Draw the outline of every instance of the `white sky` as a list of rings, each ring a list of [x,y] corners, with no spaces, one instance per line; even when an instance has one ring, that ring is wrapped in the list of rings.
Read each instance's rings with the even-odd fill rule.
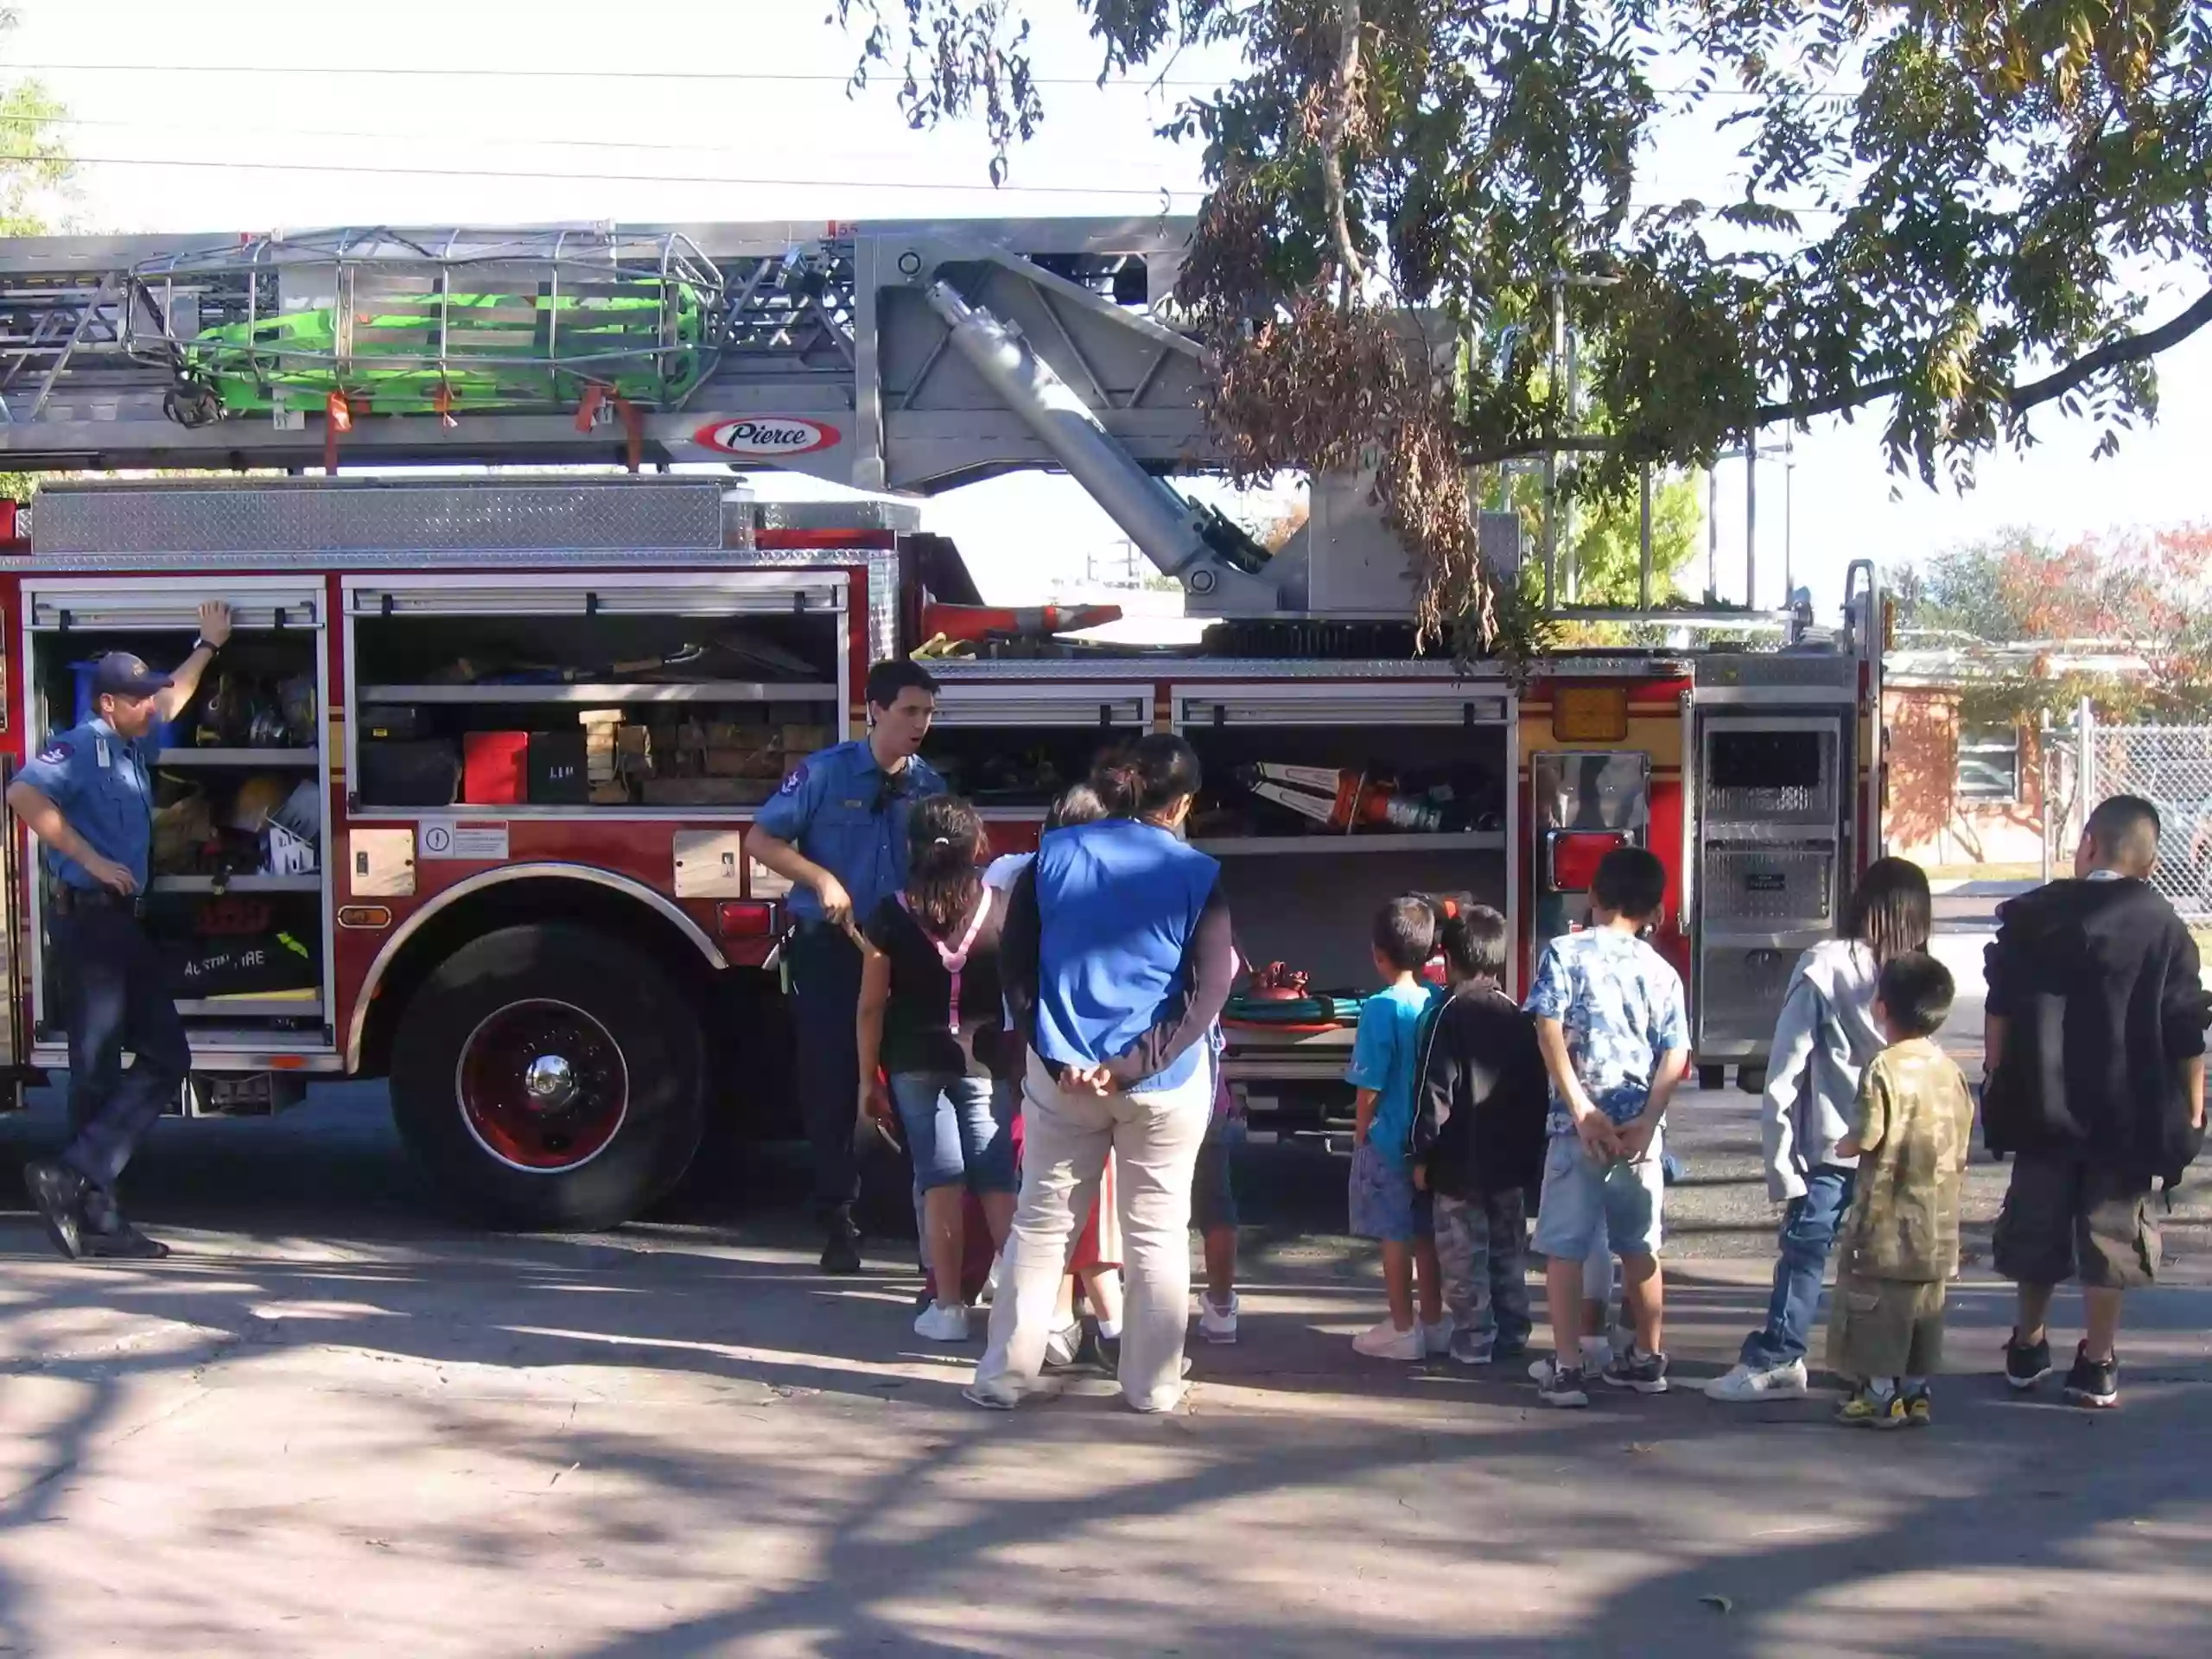
[[[1046,86],[1046,126],[1014,159],[1010,187],[991,190],[980,130],[906,130],[887,80],[855,99],[843,87],[855,43],[825,19],[835,0],[723,0],[712,6],[624,8],[594,0],[452,0],[391,28],[355,7],[302,5],[253,13],[122,0],[17,0],[21,27],[0,41],[0,69],[35,72],[68,108],[67,143],[82,161],[67,228],[86,231],[251,232],[352,223],[906,218],[1190,212],[1198,199],[1199,155],[1150,136],[1176,96],[1224,70],[1222,59],[1186,55],[1164,93],[1137,84],[1095,88],[1096,55],[1063,0],[1033,0],[1040,73],[1068,82]],[[2046,410],[2033,453],[1986,461],[1979,488],[1963,497],[1885,475],[1874,415],[1798,439],[1791,493],[1792,565],[1827,608],[1852,559],[1905,560],[2018,523],[2059,535],[2212,517],[2212,330],[2163,360],[2164,417],[2104,462],[2089,459],[2093,434]],[[1120,550],[1113,525],[1065,479],[1026,474],[940,497],[930,522],[958,539],[994,597],[1032,598]],[[1701,132],[1670,133],[1648,193],[1726,198],[1728,152]],[[1784,490],[1777,463],[1762,470],[1758,515],[1763,603],[1780,600]],[[1723,476],[1722,593],[1742,596],[1741,469]],[[1040,564],[1036,526],[1047,518],[1058,565]],[[263,73],[308,65],[384,73]],[[2168,296],[2153,306],[2156,320],[2184,302]]]

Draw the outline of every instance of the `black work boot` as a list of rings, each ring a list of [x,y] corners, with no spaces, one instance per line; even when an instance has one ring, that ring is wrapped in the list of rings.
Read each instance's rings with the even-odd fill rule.
[[[27,1164],[23,1172],[26,1188],[33,1205],[58,1250],[66,1257],[74,1261],[85,1255],[81,1209],[88,1184],[78,1174],[54,1162],[41,1160]]]
[[[159,1260],[171,1255],[168,1245],[143,1233],[117,1211],[111,1202],[103,1216],[88,1206],[85,1224],[79,1228],[80,1248],[86,1256],[102,1259],[132,1260]]]
[[[826,1237],[819,1264],[823,1274],[843,1276],[855,1275],[864,1271],[860,1246],[861,1235],[848,1210],[839,1208],[825,1218]]]

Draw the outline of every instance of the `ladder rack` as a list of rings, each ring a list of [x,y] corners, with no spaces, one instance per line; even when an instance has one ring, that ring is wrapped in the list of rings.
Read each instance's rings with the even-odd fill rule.
[[[1219,463],[1198,410],[1201,349],[1155,309],[1172,291],[1191,232],[1188,219],[1084,219],[550,227],[526,230],[378,226],[289,233],[0,240],[0,468],[286,468],[403,463],[723,463],[736,470],[784,467],[865,489],[928,490],[1054,460],[956,350],[926,292],[939,281],[1012,325],[1141,465],[1154,472]]]

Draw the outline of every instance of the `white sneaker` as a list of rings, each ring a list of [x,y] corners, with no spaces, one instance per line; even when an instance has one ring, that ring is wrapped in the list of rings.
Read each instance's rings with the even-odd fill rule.
[[[1709,1399],[1727,1403],[1747,1403],[1766,1399],[1804,1398],[1809,1392],[1808,1371],[1803,1360],[1794,1360],[1780,1366],[1762,1370],[1739,1363],[1725,1375],[1707,1383],[1702,1390]]]
[[[969,1339],[969,1309],[963,1304],[947,1305],[933,1302],[914,1319],[913,1329],[918,1335],[928,1341],[949,1344],[964,1343]]]
[[[1422,1331],[1425,1356],[1431,1355],[1441,1356],[1448,1353],[1452,1338],[1457,1332],[1456,1318],[1447,1313],[1437,1323],[1422,1325]]]
[[[1197,1297],[1198,1308],[1198,1326],[1201,1338],[1214,1344],[1234,1344],[1237,1340],[1241,1303],[1233,1292],[1225,1310],[1217,1309],[1208,1294],[1201,1291]]]
[[[1368,1357],[1405,1362],[1420,1362],[1427,1357],[1422,1330],[1418,1323],[1402,1332],[1396,1328],[1387,1316],[1376,1325],[1352,1338],[1355,1351]]]
[[[1065,1368],[1076,1363],[1083,1346],[1084,1327],[1080,1320],[1077,1320],[1048,1335],[1044,1363],[1047,1368]]]

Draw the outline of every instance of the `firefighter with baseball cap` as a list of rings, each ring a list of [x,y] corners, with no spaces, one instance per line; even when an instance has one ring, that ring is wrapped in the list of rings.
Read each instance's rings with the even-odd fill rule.
[[[160,959],[139,922],[141,899],[148,886],[152,819],[151,769],[158,745],[155,728],[183,711],[232,627],[229,607],[213,601],[199,607],[200,638],[181,665],[164,675],[128,652],[108,652],[94,666],[92,718],[52,738],[9,785],[6,803],[39,839],[48,883],[54,979],[68,1030],[72,1138],[56,1161],[28,1164],[25,1177],[31,1199],[58,1248],[67,1256],[155,1258],[168,1252],[124,1219],[115,1197],[115,1184],[139,1141],[175,1095],[190,1066],[189,1045]]]

